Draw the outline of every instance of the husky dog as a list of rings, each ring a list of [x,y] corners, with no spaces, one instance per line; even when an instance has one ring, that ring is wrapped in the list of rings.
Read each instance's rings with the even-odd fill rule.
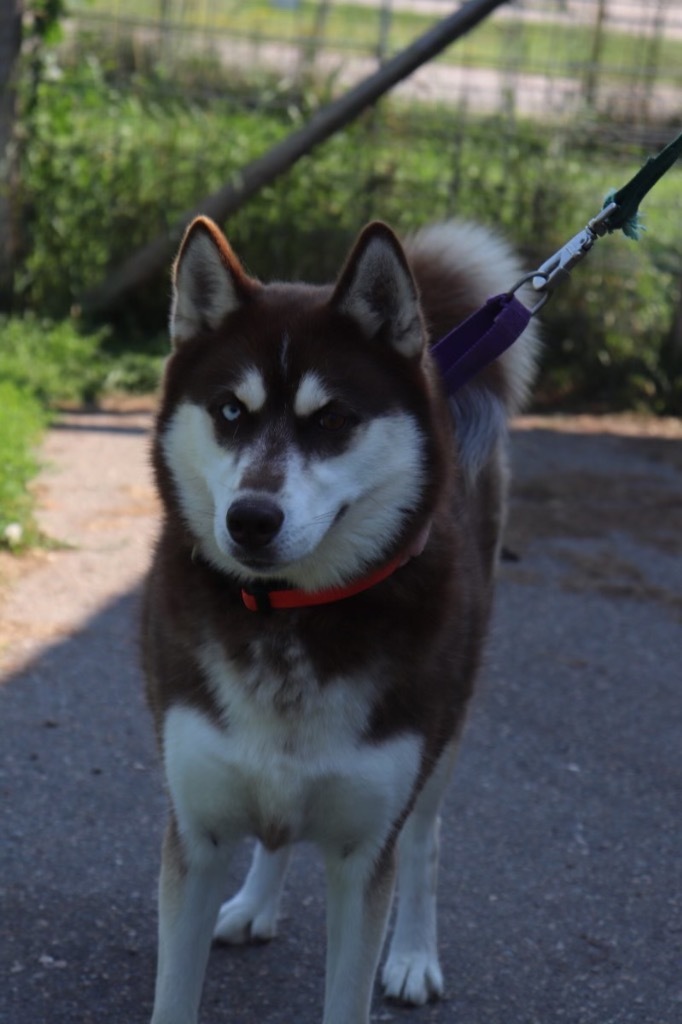
[[[165,514],[146,589],[143,623],[144,663],[172,809],[162,849],[158,969],[152,1024],[195,1024],[211,939],[234,943],[275,936],[281,892],[293,843],[312,840],[322,851],[327,876],[327,944],[324,1024],[366,1024],[397,874],[399,897],[396,925],[381,978],[388,997],[420,1005],[444,990],[437,950],[436,895],[439,808],[476,674],[491,606],[494,568],[504,516],[506,421],[522,402],[532,376],[536,341],[533,327],[508,351],[448,401],[429,350],[429,344],[523,274],[515,258],[497,236],[469,223],[449,222],[423,230],[401,244],[387,226],[374,222],[362,232],[334,285],[263,283],[248,276],[219,229],[205,217],[189,226],[173,268],[172,345],[153,440],[153,463]],[[257,840],[251,868],[240,892],[224,903],[227,868],[236,844],[249,835]]]

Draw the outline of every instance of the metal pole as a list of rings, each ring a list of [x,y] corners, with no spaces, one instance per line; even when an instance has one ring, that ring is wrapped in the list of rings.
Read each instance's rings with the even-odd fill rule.
[[[168,265],[189,222],[197,215],[204,214],[222,222],[253,195],[285,172],[302,157],[354,119],[395,85],[445,49],[449,44],[469,31],[507,0],[468,0],[453,13],[439,22],[372,74],[315,114],[304,127],[294,132],[233,176],[231,180],[183,214],[167,232],[157,237],[137,251],[107,278],[103,284],[87,292],[82,298],[82,310],[89,315],[100,315],[112,310],[126,293],[149,282]]]

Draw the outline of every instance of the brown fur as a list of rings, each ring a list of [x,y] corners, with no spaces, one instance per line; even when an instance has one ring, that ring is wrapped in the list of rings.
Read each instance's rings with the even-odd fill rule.
[[[398,833],[443,752],[459,733],[476,676],[491,608],[493,573],[503,515],[505,480],[499,439],[474,474],[466,468],[466,456],[427,346],[417,355],[404,354],[423,319],[429,345],[480,304],[464,269],[454,268],[419,244],[396,251],[400,274],[412,274],[422,305],[410,319],[406,314],[392,343],[383,329],[371,337],[339,310],[352,288],[365,237],[348,260],[335,288],[300,285],[265,285],[248,278],[214,224],[201,220],[182,246],[175,274],[191,240],[203,231],[213,242],[232,285],[234,305],[218,324],[208,314],[191,330],[193,310],[215,299],[216,274],[202,266],[192,279],[182,316],[183,335],[168,362],[153,440],[153,465],[165,515],[146,587],[143,618],[143,647],[148,696],[161,745],[166,712],[176,705],[196,708],[229,732],[229,714],[202,666],[200,652],[207,636],[218,643],[226,660],[254,692],[267,685],[273,709],[285,721],[301,713],[303,701],[291,647],[307,661],[320,694],[340,678],[363,680],[366,666],[372,666],[370,711],[362,744],[379,746],[391,738],[413,733],[423,738],[420,765],[412,792],[386,837],[367,882],[367,906],[375,905],[364,925],[375,958],[390,894],[394,848]],[[342,394],[352,394],[355,405],[368,419],[394,409],[407,411],[423,427],[426,482],[418,501],[382,562],[410,549],[429,523],[430,533],[424,550],[378,586],[333,604],[269,614],[251,613],[241,601],[242,582],[197,553],[198,539],[182,515],[176,483],[167,464],[163,438],[181,398],[206,408],[238,374],[254,364],[262,368],[268,395],[277,394],[279,403],[258,436],[260,460],[251,470],[247,486],[270,494],[281,485],[277,453],[299,437],[290,404],[304,374],[313,370]],[[514,402],[505,366],[498,362],[470,385],[491,406]],[[184,885],[187,852],[173,816],[166,841],[164,877]],[[277,849],[290,838],[287,825],[274,815],[255,831],[266,849]],[[376,287],[367,317],[396,300],[390,280]],[[245,444],[254,428],[247,419],[234,438]],[[368,231],[396,246],[384,227]],[[331,456],[344,440],[324,439]],[[359,983],[369,990],[373,968]]]

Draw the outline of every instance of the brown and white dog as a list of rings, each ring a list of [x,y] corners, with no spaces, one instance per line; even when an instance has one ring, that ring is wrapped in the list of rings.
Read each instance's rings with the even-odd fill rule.
[[[327,872],[327,955],[324,1024],[366,1024],[397,871],[399,887],[397,922],[381,979],[387,996],[417,1005],[441,994],[443,987],[436,937],[438,813],[478,666],[491,606],[494,567],[504,515],[506,422],[526,396],[537,346],[534,328],[448,402],[428,346],[493,294],[511,286],[523,272],[503,241],[479,227],[455,221],[425,229],[401,245],[389,228],[376,222],[362,232],[335,285],[263,284],[247,275],[217,227],[201,217],[188,228],[175,265],[170,355],[155,431],[152,456],[165,515],[147,586],[143,623],[145,668],[171,804],[160,878],[158,974],[152,1024],[195,1023],[212,937],[232,943],[275,936],[280,896],[292,844],[311,840],[321,849]],[[236,844],[249,835],[257,840],[252,866],[240,892],[224,903],[227,866]]]

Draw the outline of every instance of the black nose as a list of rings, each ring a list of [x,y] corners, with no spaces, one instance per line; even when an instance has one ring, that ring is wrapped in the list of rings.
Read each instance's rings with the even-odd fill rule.
[[[284,514],[280,507],[271,499],[259,497],[247,497],[235,501],[228,510],[226,520],[229,533],[232,539],[241,546],[252,550],[264,547],[272,541],[279,531],[284,520]]]

